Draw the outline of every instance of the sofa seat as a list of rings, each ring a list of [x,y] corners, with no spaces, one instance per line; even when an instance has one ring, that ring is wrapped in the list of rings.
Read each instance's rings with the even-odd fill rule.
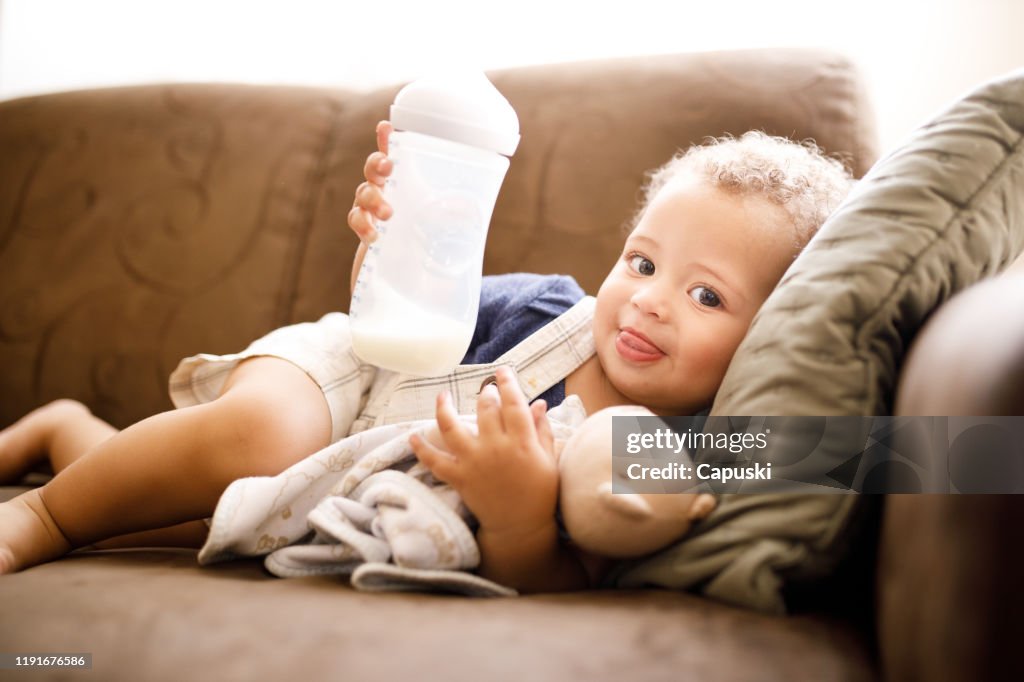
[[[867,641],[851,624],[817,614],[780,617],[757,614],[684,593],[659,590],[605,590],[491,599],[420,593],[370,593],[354,590],[338,577],[276,578],[265,571],[260,560],[249,559],[202,567],[196,563],[196,551],[180,549],[79,551],[59,562],[38,566],[0,580],[0,649],[6,652],[91,652],[95,680],[252,680],[256,679],[339,680],[667,680],[690,679],[757,680],[869,680],[877,677]],[[44,671],[18,672],[18,679],[52,679]]]

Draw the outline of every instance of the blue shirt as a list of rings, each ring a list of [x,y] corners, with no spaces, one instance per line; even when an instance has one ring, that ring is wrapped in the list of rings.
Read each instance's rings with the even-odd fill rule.
[[[529,273],[513,273],[502,275],[484,277],[481,286],[480,306],[475,330],[469,349],[460,364],[479,364],[492,362],[523,340],[573,306],[585,296],[585,292],[572,277],[564,275],[541,275]],[[565,384],[564,379],[537,397],[544,399],[550,408],[559,404],[565,399]]]

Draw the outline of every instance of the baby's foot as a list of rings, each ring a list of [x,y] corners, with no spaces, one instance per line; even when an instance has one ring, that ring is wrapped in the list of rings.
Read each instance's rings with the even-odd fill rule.
[[[54,522],[43,502],[39,489],[33,489],[4,503],[0,503],[0,574],[11,573],[60,557],[71,550],[71,546]]]
[[[74,400],[63,399],[54,401],[31,412],[14,424],[0,432],[0,484],[16,482],[37,463],[48,454],[49,445],[56,429],[71,418],[79,417],[82,413],[89,414],[88,407]]]

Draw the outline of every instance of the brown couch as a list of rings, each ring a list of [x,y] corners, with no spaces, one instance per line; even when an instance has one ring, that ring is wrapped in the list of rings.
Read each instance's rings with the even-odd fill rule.
[[[1013,499],[893,497],[864,523],[851,551],[830,578],[789,590],[790,616],[769,617],[686,594],[659,590],[603,591],[485,600],[440,595],[359,593],[333,578],[276,579],[256,559],[199,568],[192,550],[160,549],[81,552],[0,580],[0,652],[90,652],[99,679],[681,679],[961,679],[1001,671],[1009,662],[1011,611],[996,597],[1022,563],[1020,550],[999,543],[996,528],[1022,515]],[[344,223],[378,119],[384,118],[396,88],[364,93],[309,88],[220,85],[158,85],[60,94],[0,102],[0,426],[55,397],[74,397],[120,428],[170,406],[165,380],[179,358],[199,352],[231,352],[271,329],[346,308],[349,269],[356,242]],[[496,208],[485,260],[485,271],[569,272],[592,294],[616,256],[645,171],[704,136],[755,129],[815,141],[863,173],[877,157],[871,116],[856,69],[843,58],[821,51],[770,50],[699,54],[524,68],[490,74],[518,111],[524,136]],[[910,381],[935,381],[927,347],[923,367]],[[16,673],[19,679],[58,679],[53,670]],[[977,604],[970,597],[988,578],[996,582]],[[24,488],[0,488],[0,500]]]

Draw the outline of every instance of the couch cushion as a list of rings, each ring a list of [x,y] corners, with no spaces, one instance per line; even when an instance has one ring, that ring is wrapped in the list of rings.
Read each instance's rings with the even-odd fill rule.
[[[193,550],[111,550],[73,554],[65,559],[0,578],[0,639],[6,652],[85,652],[93,654],[92,675],[102,680],[255,680],[259,679],[338,680],[571,680],[671,679],[678,675],[703,679],[793,680],[812,674],[823,680],[874,680],[867,643],[849,627],[819,617],[776,618],[725,607],[685,594],[651,590],[597,591],[511,598],[481,599],[423,594],[362,593],[331,577],[280,579],[268,575],[256,558],[199,568]]]
[[[169,407],[166,379],[180,358],[199,352],[232,353],[273,328],[289,322],[326,150],[345,99],[344,92],[308,88],[206,84],[117,88],[54,94],[0,102],[0,415],[0,423],[8,423],[44,401],[65,397],[78,399],[119,428]],[[335,286],[344,298],[347,264],[341,264]]]
[[[715,415],[891,415],[896,380],[906,349],[926,318],[956,292],[1007,267],[1024,249],[1024,73],[1023,69],[979,88],[917,131],[902,146],[874,166],[799,257],[758,314],[730,366],[711,412]],[[784,610],[781,588],[785,578],[806,579],[832,569],[850,538],[847,529],[870,498],[851,495],[803,496],[761,495],[725,496],[717,510],[684,542],[637,564],[623,566],[610,578],[622,586],[656,585],[694,589],[730,602],[770,611]],[[794,445],[782,435],[773,438],[765,455],[767,462]]]

